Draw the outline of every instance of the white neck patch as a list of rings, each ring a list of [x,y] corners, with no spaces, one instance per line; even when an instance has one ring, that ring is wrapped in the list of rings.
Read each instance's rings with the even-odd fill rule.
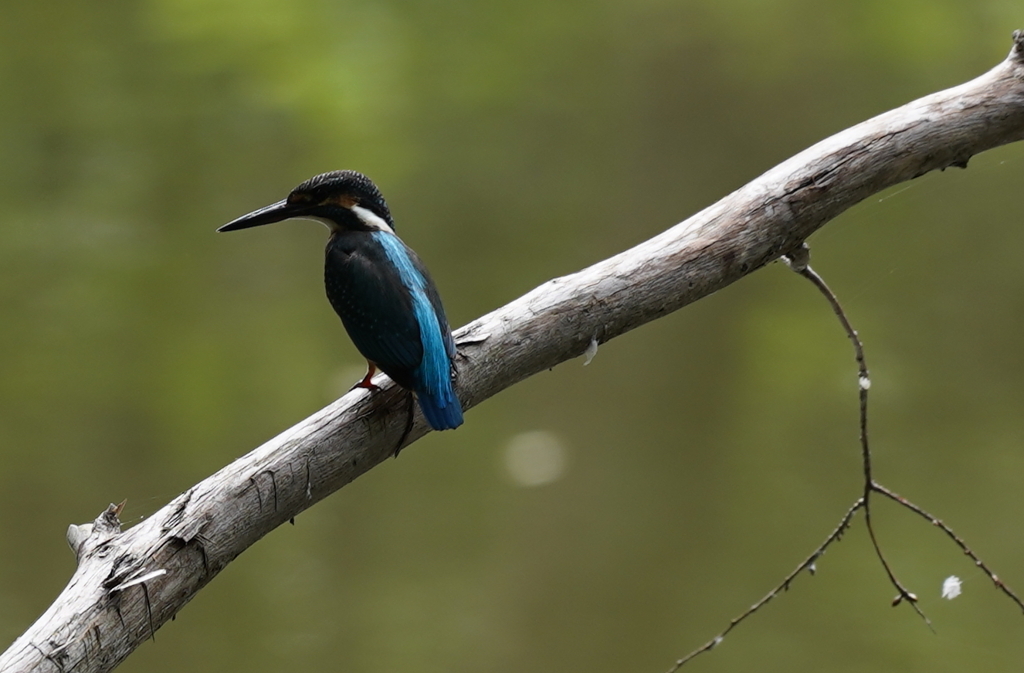
[[[363,223],[372,229],[383,231],[394,234],[393,230],[386,221],[371,211],[358,205],[352,205],[351,209]]]

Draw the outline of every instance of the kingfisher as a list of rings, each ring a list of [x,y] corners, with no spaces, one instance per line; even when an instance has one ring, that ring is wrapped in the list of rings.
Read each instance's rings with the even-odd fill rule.
[[[380,190],[368,177],[355,171],[343,170],[318,174],[295,187],[285,199],[246,214],[218,228],[221,233],[278,222],[292,218],[313,220],[324,224],[330,231],[325,253],[325,284],[327,297],[360,354],[369,362],[367,374],[355,387],[377,389],[371,380],[378,368],[401,387],[414,393],[428,425],[435,430],[454,429],[463,423],[462,407],[453,387],[455,343],[436,287],[420,257],[395,234],[395,223]]]

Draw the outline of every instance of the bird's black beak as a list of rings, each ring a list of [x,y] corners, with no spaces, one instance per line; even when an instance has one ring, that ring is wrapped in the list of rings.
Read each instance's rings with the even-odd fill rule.
[[[307,206],[303,204],[289,204],[287,200],[283,200],[276,203],[266,206],[236,219],[218,228],[217,232],[224,232],[238,230],[282,221],[294,217],[301,217],[307,211]]]

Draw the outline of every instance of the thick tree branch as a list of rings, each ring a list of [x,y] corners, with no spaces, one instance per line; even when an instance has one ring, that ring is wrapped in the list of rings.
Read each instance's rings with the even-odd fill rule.
[[[523,379],[584,353],[591,341],[604,342],[710,294],[799,246],[816,229],[862,199],[900,182],[949,166],[963,166],[976,153],[1024,138],[1024,32],[1017,31],[1009,58],[984,75],[957,87],[931,95],[867,121],[814,145],[679,225],[627,251],[574,274],[551,281],[459,330],[458,391],[467,409]],[[39,620],[0,657],[1,671],[110,671],[174,614],[237,555],[275,528],[391,456],[405,429],[406,394],[381,378],[380,392],[354,391],[183,493],[147,520],[122,534],[113,507],[92,525],[69,530],[80,563],[68,586]],[[404,445],[426,434],[419,417]]]

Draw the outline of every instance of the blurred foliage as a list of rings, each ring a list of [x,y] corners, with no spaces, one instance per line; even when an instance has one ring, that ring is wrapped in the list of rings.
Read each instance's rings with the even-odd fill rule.
[[[217,237],[215,226],[277,198],[308,176],[334,167],[362,169],[383,186],[403,236],[430,264],[454,323],[460,325],[538,285],[642,241],[726,194],[793,153],[864,118],[979,74],[1003,57],[1021,14],[1008,0],[912,0],[823,3],[800,0],[546,2],[191,0],[28,3],[2,0],[0,32],[0,488],[0,640],[11,641],[52,601],[74,568],[61,531],[127,496],[132,521],[148,515],[186,487],[333,399],[358,377],[359,359],[324,299],[319,275],[324,231],[305,222]],[[856,378],[850,349],[827,307],[801,280],[774,264],[726,291],[605,345],[586,370],[575,361],[525,382],[473,410],[459,432],[433,435],[270,536],[241,557],[121,670],[376,671],[659,671],[722,628],[818,544],[857,495]],[[970,169],[927,176],[856,206],[813,238],[814,264],[838,292],[868,345],[878,477],[953,524],[1012,586],[1024,589],[1022,517],[1024,272],[1019,208],[1024,150],[1011,146],[974,158]],[[1023,654],[1019,617],[938,533],[902,511],[882,507],[876,518],[892,561],[938,627],[937,638],[909,611],[887,608],[892,593],[858,526],[785,596],[692,666],[700,670],[944,671],[1016,669]],[[504,471],[507,446],[539,429],[566,453],[561,478],[527,489]],[[957,601],[939,601],[941,581],[952,573],[967,580]]]

